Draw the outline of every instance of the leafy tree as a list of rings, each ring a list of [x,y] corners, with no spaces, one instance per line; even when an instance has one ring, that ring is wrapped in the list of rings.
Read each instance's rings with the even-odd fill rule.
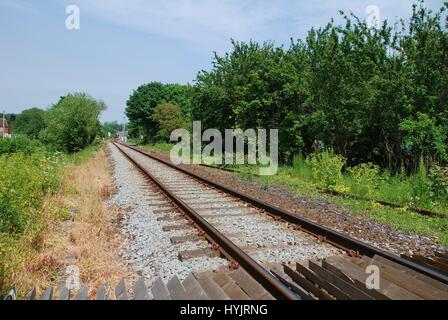
[[[38,151],[43,149],[42,144],[37,140],[33,140],[25,136],[15,136],[11,138],[6,138],[0,137],[0,155],[10,155],[16,153],[22,153],[26,155],[30,155]]]
[[[153,117],[154,108],[163,100],[163,84],[157,82],[153,82],[148,84],[140,86],[137,90],[134,91],[127,102],[126,114],[130,121],[140,128],[149,141],[150,136],[154,137],[156,134],[156,124],[152,117]]]
[[[164,87],[164,93],[162,101],[159,103],[164,103],[173,104],[179,107],[184,118],[188,119],[191,113],[191,97],[192,87],[188,85],[172,84],[165,84]]]
[[[45,111],[41,109],[37,108],[34,108],[25,110],[20,114],[16,118],[14,125],[14,133],[24,134],[31,138],[37,139],[41,131],[46,127],[45,120]]]
[[[173,103],[180,107],[185,114],[189,114],[190,105],[188,93],[191,89],[189,87],[176,84],[164,84],[157,82],[153,82],[141,86],[136,90],[134,91],[127,102],[126,114],[130,121],[131,128],[133,128],[132,133],[145,136],[145,141],[154,141],[158,132],[157,123],[153,120],[154,110],[159,103]]]
[[[233,49],[222,57],[214,54],[212,70],[198,73],[192,93],[192,119],[203,121],[204,127],[221,129],[230,128],[279,128],[280,145],[279,150],[284,161],[289,161],[295,153],[311,154],[317,145],[331,149],[345,157],[349,165],[372,162],[396,172],[403,165],[410,171],[418,167],[420,154],[423,153],[427,160],[437,160],[447,162],[448,146],[448,39],[447,2],[437,13],[426,9],[422,0],[413,7],[412,16],[409,21],[401,21],[392,27],[386,20],[379,29],[369,27],[366,22],[351,14],[341,13],[345,21],[343,25],[335,25],[333,21],[322,28],[310,30],[305,40],[292,41],[289,50],[275,47],[270,43],[259,44],[254,42],[240,43],[232,41]]]
[[[280,146],[280,151],[288,157],[302,145],[302,139],[290,130],[295,127],[293,113],[298,114],[305,97],[303,91],[307,89],[302,85],[300,77],[304,69],[301,65],[292,59],[292,55],[280,48],[275,48],[273,44],[269,42],[260,45],[255,42],[243,43],[232,41],[233,51],[222,57],[215,55],[213,63],[213,70],[209,72],[201,72],[196,81],[192,106],[192,115],[195,120],[202,120],[205,126],[222,130],[236,127],[244,129],[251,128],[263,128],[280,129],[280,137],[285,143]],[[295,68],[298,72],[292,72]]]
[[[403,133],[403,148],[415,157],[422,154],[433,161],[441,160],[448,161],[448,149],[445,143],[447,141],[448,127],[442,127],[437,125],[435,119],[430,117],[426,114],[421,113],[417,113],[415,120],[407,119],[401,122],[400,129]]]
[[[115,137],[117,134],[119,132],[123,130],[123,124],[118,123],[117,121],[112,121],[114,122],[106,122],[102,125],[103,135],[106,138],[109,132],[111,135],[111,137]]]
[[[156,140],[160,129],[154,118],[154,110],[159,103],[171,103],[179,106],[187,120],[201,120],[204,129],[253,128],[279,129],[279,151],[283,162],[291,161],[295,154],[311,155],[317,147],[332,150],[346,159],[349,166],[370,162],[395,172],[404,166],[408,171],[416,171],[422,154],[426,163],[432,160],[448,163],[448,31],[447,2],[436,12],[426,9],[423,1],[418,1],[413,7],[411,18],[407,21],[401,20],[393,25],[386,21],[378,28],[373,28],[354,15],[341,12],[344,22],[339,26],[332,21],[323,27],[311,29],[305,40],[292,40],[289,48],[277,47],[273,43],[240,42],[232,41],[232,50],[222,56],[214,54],[211,70],[199,72],[193,86],[167,85],[152,83],[139,87],[129,99],[127,111],[132,131]]]
[[[106,109],[104,102],[95,100],[85,93],[74,93],[60,98],[58,103],[52,106],[48,111],[46,117],[47,128],[41,132],[41,139],[52,148],[69,153],[77,152],[92,143],[100,132],[101,128],[99,117],[102,111]]]
[[[170,141],[171,132],[177,129],[186,127],[186,123],[184,119],[183,114],[180,108],[176,105],[167,103],[163,103],[156,106],[154,110],[153,120],[158,124],[158,131],[157,136],[160,140],[168,142]]]

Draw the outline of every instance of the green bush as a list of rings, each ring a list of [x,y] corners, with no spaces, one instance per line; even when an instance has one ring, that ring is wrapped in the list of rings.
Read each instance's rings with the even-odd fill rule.
[[[51,107],[46,114],[46,123],[47,127],[40,134],[40,139],[52,149],[69,153],[74,153],[79,151],[90,145],[101,132],[101,125],[99,122],[99,116],[102,111],[106,109],[106,105],[102,101],[98,101],[86,94],[82,93],[74,93],[61,98],[59,102]]]
[[[0,233],[14,236],[23,233],[31,221],[34,223],[38,220],[38,215],[41,208],[44,196],[56,190],[59,184],[58,172],[64,162],[61,154],[46,155],[42,153],[36,153],[30,156],[21,153],[17,153],[9,156],[4,155],[0,157],[0,167],[2,171],[0,182]]]
[[[293,161],[292,165],[294,172],[295,173],[300,177],[304,179],[308,179],[312,177],[311,171],[309,167],[306,165],[305,160],[302,154],[298,154],[293,157]]]
[[[332,150],[327,150],[322,152],[311,154],[307,159],[305,163],[311,169],[311,173],[314,181],[317,185],[328,188],[336,188],[340,182],[342,178],[342,173],[341,171],[345,164],[346,160],[343,156],[335,154]]]
[[[46,128],[45,119],[46,111],[38,108],[33,108],[22,111],[22,113],[18,115],[14,124],[13,129],[13,133],[18,134],[23,134],[31,138],[36,139],[38,138],[41,131]]]
[[[159,104],[155,107],[153,117],[154,122],[157,123],[158,129],[157,134],[158,141],[163,142],[169,142],[171,133],[175,130],[181,128],[185,128],[187,125],[184,119],[181,109],[177,105],[166,103],[162,103],[164,104]]]
[[[437,200],[448,201],[448,167],[442,167],[438,165],[434,164],[429,171],[428,176],[432,183],[432,194],[434,199]]]
[[[423,157],[420,158],[419,166],[418,170],[416,174],[410,177],[410,181],[412,186],[412,200],[416,205],[421,206],[431,206],[431,199],[433,195],[432,192],[432,183],[428,176],[426,166],[424,162]]]
[[[43,145],[39,141],[31,139],[25,136],[17,136],[12,138],[4,138],[0,137],[0,155],[6,155],[15,153],[20,152],[29,155],[43,149]]]
[[[379,186],[384,179],[379,166],[372,163],[363,163],[359,165],[348,169],[348,173],[350,174],[352,187],[352,192],[364,195],[372,195],[373,193]]]

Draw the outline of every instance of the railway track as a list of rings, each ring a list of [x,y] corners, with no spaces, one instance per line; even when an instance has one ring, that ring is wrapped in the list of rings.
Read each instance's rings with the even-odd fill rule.
[[[212,248],[230,261],[229,267],[235,269],[240,267],[246,271],[277,299],[413,299],[448,299],[448,279],[443,267],[443,260],[438,269],[411,259],[397,256],[356,240],[258,200],[205,179],[176,166],[161,158],[132,146],[114,143],[116,148],[159,188],[161,192],[176,210],[169,209],[158,211],[163,215],[160,219],[171,223],[163,228],[170,230],[197,229],[196,236],[177,237],[178,242],[193,242],[200,238],[205,238],[210,244]],[[386,287],[379,290],[366,289],[365,282],[368,275],[363,271],[371,264],[379,265]]]

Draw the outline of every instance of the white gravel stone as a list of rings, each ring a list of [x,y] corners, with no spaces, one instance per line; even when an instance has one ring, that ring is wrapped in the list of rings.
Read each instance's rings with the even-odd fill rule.
[[[187,242],[173,245],[169,239],[174,236],[182,236],[196,234],[194,228],[166,232],[162,231],[163,226],[185,223],[181,220],[175,222],[169,221],[158,221],[157,218],[167,215],[174,216],[173,214],[154,214],[154,210],[162,208],[153,204],[162,204],[167,202],[160,200],[164,198],[152,189],[142,176],[128,160],[114,146],[109,145],[111,156],[115,164],[113,174],[118,192],[109,200],[109,205],[113,205],[127,209],[122,222],[122,230],[125,240],[120,255],[133,269],[137,273],[151,281],[160,275],[166,282],[176,274],[182,281],[193,271],[204,271],[216,269],[228,265],[227,259],[202,257],[182,262],[177,258],[180,251],[200,249],[210,247],[207,241]],[[153,195],[159,195],[158,199],[154,199]]]
[[[228,238],[237,245],[249,247],[248,254],[260,263],[278,263],[311,259],[320,259],[330,256],[342,254],[342,251],[326,243],[321,243],[314,237],[304,232],[295,230],[287,223],[283,221],[277,221],[266,214],[237,199],[215,189],[207,187],[193,180],[188,176],[157,161],[149,158],[127,147],[126,152],[141,165],[150,172],[166,186],[184,185],[188,182],[188,192],[181,187],[170,189],[174,194],[181,197],[188,205],[197,210],[202,215],[216,215],[206,220],[225,235],[232,234],[239,235]],[[228,216],[228,214],[246,214],[253,211],[257,214],[240,216]],[[213,203],[199,204],[197,202],[213,200]],[[241,208],[232,208],[240,205]],[[181,224],[177,222],[171,224]]]

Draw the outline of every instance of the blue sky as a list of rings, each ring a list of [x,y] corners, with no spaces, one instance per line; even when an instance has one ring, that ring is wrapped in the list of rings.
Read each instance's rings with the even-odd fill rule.
[[[392,1],[388,0],[318,0],[314,1],[290,0],[131,0],[0,0],[0,110],[17,113],[31,107],[47,108],[68,92],[82,91],[106,102],[108,109],[102,116],[102,121],[123,120],[126,99],[141,84],[153,81],[187,83],[192,81],[200,70],[209,69],[213,50],[222,53],[230,48],[230,38],[241,40],[274,41],[277,45],[288,44],[290,38],[303,38],[312,26],[322,26],[333,17],[338,17],[338,10],[352,11],[360,17],[367,18],[366,8],[370,5],[376,5],[380,10],[381,19],[395,20],[395,17],[409,17],[413,0]],[[81,30],[71,31],[65,28],[66,5],[76,4],[80,9]],[[426,0],[427,7],[437,9],[443,4],[443,0]]]

